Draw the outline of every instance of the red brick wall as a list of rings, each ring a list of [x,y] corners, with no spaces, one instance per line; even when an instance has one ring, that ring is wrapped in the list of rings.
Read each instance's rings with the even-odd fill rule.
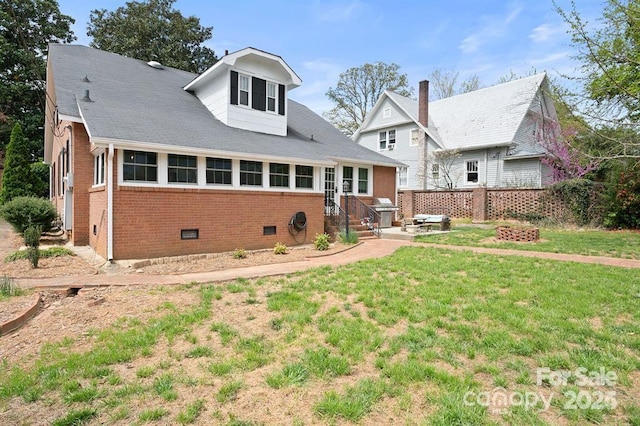
[[[73,172],[74,187],[73,188],[73,202],[72,243],[79,246],[88,245],[90,241],[89,237],[90,233],[89,220],[90,215],[89,208],[89,192],[93,183],[93,156],[90,150],[90,145],[88,136],[83,124],[73,123],[73,140],[71,168]]]
[[[374,166],[373,171],[373,196],[376,198],[387,198],[394,202],[395,202],[396,192],[396,169],[391,167]]]
[[[89,213],[89,245],[101,256],[106,259],[107,255],[107,195],[106,186],[89,189],[89,202],[90,206]],[[94,232],[94,225],[95,227],[95,235]]]
[[[233,251],[237,248],[251,249],[272,248],[278,241],[290,247],[302,243],[312,243],[316,234],[324,233],[323,194],[295,194],[279,192],[230,191],[198,189],[146,188],[120,186],[114,192],[114,259],[126,259],[147,258],[202,253]],[[298,211],[305,212],[307,219],[306,240],[304,231],[297,236],[297,240],[288,233],[288,221]],[[181,240],[181,229],[199,229],[199,240]],[[264,226],[276,226],[276,235],[263,235]]]

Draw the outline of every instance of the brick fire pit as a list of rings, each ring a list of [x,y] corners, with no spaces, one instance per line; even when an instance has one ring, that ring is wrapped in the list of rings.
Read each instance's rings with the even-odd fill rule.
[[[496,227],[496,236],[498,240],[510,241],[519,242],[536,242],[539,238],[539,228],[513,228],[506,226]]]

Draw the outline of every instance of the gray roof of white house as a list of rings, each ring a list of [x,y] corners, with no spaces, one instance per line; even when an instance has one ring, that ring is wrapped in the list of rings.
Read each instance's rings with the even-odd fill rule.
[[[82,118],[92,139],[126,143],[149,144],[150,150],[155,145],[170,148],[217,152],[227,152],[231,155],[249,158],[253,156],[309,161],[330,164],[339,158],[359,163],[397,167],[401,163],[360,146],[308,108],[292,100],[287,103],[288,132],[287,136],[265,134],[229,127],[214,117],[195,95],[182,89],[198,75],[168,67],[156,70],[143,61],[79,45],[50,44],[48,56],[56,97],[59,115]],[[83,101],[85,90],[89,90],[90,102]]]
[[[546,77],[545,72],[532,76],[458,95],[428,103],[428,124],[427,131],[444,149],[461,149],[466,150],[490,146],[510,145],[531,106],[536,94],[541,87]],[[418,123],[418,101],[386,90],[387,96],[409,115],[412,120]]]

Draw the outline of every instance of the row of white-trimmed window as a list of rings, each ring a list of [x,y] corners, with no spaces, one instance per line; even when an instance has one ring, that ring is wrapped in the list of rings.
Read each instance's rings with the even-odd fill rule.
[[[265,164],[268,164],[268,171],[269,187],[286,188],[291,187],[292,170],[289,164],[281,163],[265,163],[257,161],[239,160],[239,182],[241,186],[257,186],[262,187],[265,176]],[[158,154],[153,152],[125,150],[123,158],[123,182],[158,182]],[[189,155],[167,154],[167,179],[169,183],[190,184],[198,184],[198,157]],[[231,159],[226,158],[206,157],[206,183],[218,185],[232,185],[232,178],[233,168]],[[313,166],[301,165],[295,165],[294,176],[295,189],[313,189],[313,181],[314,173]],[[95,166],[98,167],[98,159]]]

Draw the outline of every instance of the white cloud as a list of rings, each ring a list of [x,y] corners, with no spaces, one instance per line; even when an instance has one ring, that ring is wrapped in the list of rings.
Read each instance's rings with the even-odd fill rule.
[[[523,7],[517,3],[513,3],[505,15],[486,15],[480,17],[480,28],[474,33],[463,39],[459,46],[460,50],[464,53],[473,53],[479,50],[485,44],[492,40],[501,38],[505,35],[510,24],[515,21],[522,11]]]
[[[553,41],[558,38],[556,36],[564,31],[562,26],[557,26],[549,24],[542,24],[533,29],[529,37],[534,43],[541,43],[549,41]]]
[[[319,2],[315,3],[313,9],[317,20],[321,21],[340,22],[348,20],[353,16],[355,16],[363,4],[360,0],[353,0],[345,3],[338,3],[328,4]]]

